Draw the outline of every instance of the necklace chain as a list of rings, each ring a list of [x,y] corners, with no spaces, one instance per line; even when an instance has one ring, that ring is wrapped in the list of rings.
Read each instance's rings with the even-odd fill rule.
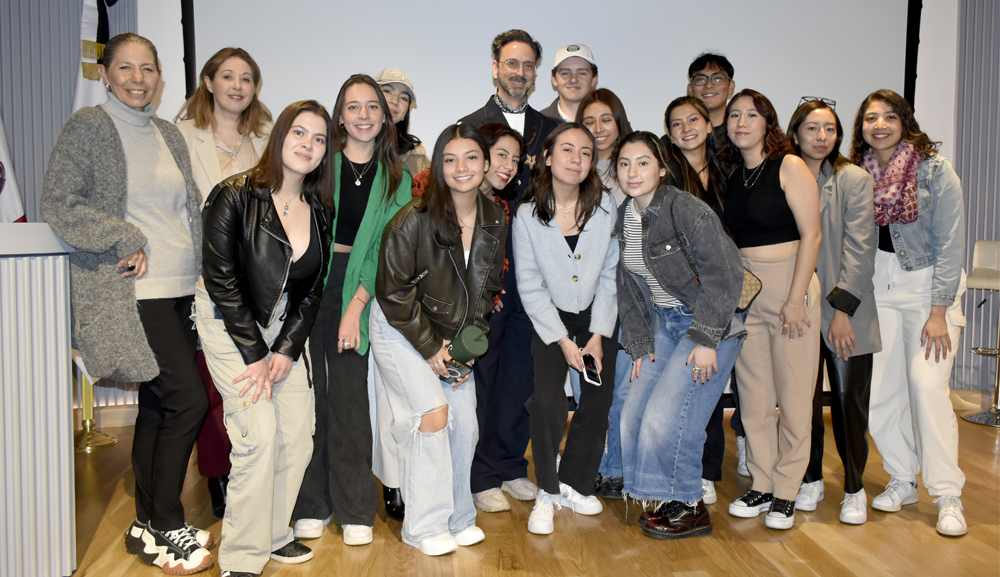
[[[369,170],[374,159],[376,155],[373,155],[366,164],[360,175],[354,167],[354,163],[348,158],[348,163],[350,167],[356,178],[355,185],[359,187],[361,186],[361,180]]]
[[[287,200],[282,197],[279,193],[275,191],[271,194],[278,197],[278,199],[282,201],[284,205],[282,213],[282,217],[287,219],[289,215],[289,203],[291,199]],[[294,199],[295,195],[291,198]]]
[[[763,168],[767,161],[766,156],[762,161],[751,173],[751,174],[748,178],[746,174],[746,167],[745,162],[742,169],[742,176],[745,189],[752,189],[756,183],[763,171]]]
[[[568,206],[564,207],[553,201],[556,207],[560,210],[564,212],[563,217],[567,219],[569,218],[569,210],[576,206],[579,201],[579,195],[574,202]]]

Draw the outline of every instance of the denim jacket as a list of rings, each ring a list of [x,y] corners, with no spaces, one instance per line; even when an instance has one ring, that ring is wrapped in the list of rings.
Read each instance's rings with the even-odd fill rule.
[[[930,266],[934,266],[931,297],[931,306],[951,306],[958,293],[964,259],[965,239],[964,201],[960,181],[950,162],[938,154],[921,161],[918,171],[918,217],[916,222],[905,224],[890,224],[889,228],[894,251],[901,267],[906,271],[919,270]]]
[[[741,296],[744,275],[742,261],[737,247],[725,233],[717,215],[707,204],[688,193],[669,185],[661,185],[646,210],[641,213],[644,263],[663,289],[693,311],[693,318],[685,338],[697,344],[716,350],[721,340],[745,335],[744,326],[734,312]],[[658,319],[648,286],[642,278],[628,271],[621,259],[617,268],[618,302],[622,344],[634,360],[654,352],[654,336]],[[624,217],[630,201],[621,204],[613,235],[619,242],[619,252],[625,252]],[[698,280],[681,249],[683,245],[698,272]],[[675,235],[670,216],[671,203],[677,228]]]

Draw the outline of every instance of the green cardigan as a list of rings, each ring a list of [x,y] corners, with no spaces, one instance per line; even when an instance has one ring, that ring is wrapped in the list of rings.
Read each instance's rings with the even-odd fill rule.
[[[382,192],[385,187],[383,165],[379,162],[365,212],[360,224],[348,261],[343,288],[341,317],[345,313],[359,285],[363,286],[374,299],[375,291],[375,280],[383,231],[386,225],[399,209],[412,200],[411,178],[407,170],[403,169],[403,177],[397,189],[394,202],[386,203]],[[363,355],[367,352],[369,345],[369,316],[371,307],[370,300],[363,311],[360,321],[360,345],[356,352]],[[334,200],[335,212],[332,231],[336,231],[341,189],[339,176],[341,168],[342,153],[337,153],[335,157]],[[329,266],[323,283],[329,280],[330,270]]]

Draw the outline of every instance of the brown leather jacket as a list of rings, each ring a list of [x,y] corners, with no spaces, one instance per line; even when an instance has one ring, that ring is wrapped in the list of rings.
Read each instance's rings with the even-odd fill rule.
[[[465,326],[474,325],[488,331],[495,295],[501,290],[505,241],[509,229],[504,209],[499,205],[484,201],[482,195],[477,195],[477,225],[473,234],[468,267],[461,246],[441,247],[434,239],[434,224],[428,212],[421,212],[422,198],[415,199],[399,211],[388,224],[383,234],[376,280],[376,297],[390,325],[399,330],[425,359],[430,358],[440,350],[445,339],[454,339]]]

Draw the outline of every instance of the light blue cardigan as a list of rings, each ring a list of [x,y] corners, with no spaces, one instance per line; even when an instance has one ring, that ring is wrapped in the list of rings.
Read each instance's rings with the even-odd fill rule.
[[[600,207],[593,215],[580,235],[575,252],[571,251],[556,223],[544,224],[533,214],[534,204],[526,202],[521,205],[512,224],[516,278],[522,304],[540,338],[546,343],[550,344],[569,334],[559,317],[558,310],[577,314],[593,303],[590,332],[612,338],[617,315],[617,302],[615,272],[619,257],[618,242],[613,240],[612,236],[617,214],[613,197],[605,191]]]

